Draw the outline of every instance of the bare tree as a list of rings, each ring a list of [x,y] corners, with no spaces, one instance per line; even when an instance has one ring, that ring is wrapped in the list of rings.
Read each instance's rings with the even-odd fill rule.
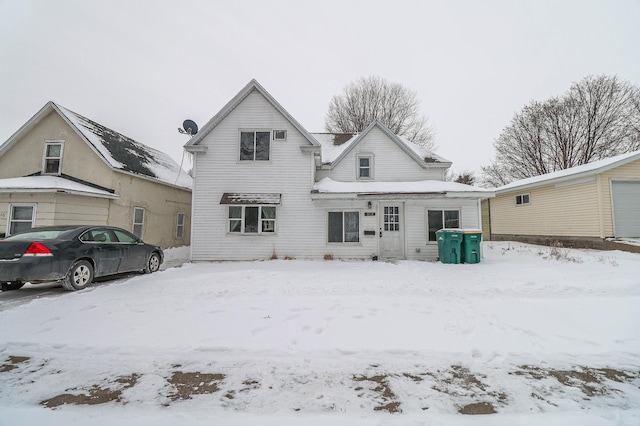
[[[476,178],[474,172],[469,170],[465,170],[461,172],[457,172],[450,169],[448,169],[445,176],[445,180],[465,184],[470,185],[474,185]]]
[[[469,171],[465,171],[461,173],[454,179],[454,182],[460,183],[468,185],[474,185],[476,179],[474,173]]]
[[[615,155],[640,149],[640,89],[614,76],[589,76],[571,86],[567,93],[561,97],[553,97],[542,103],[533,101],[516,114],[494,143],[496,152],[495,159],[490,166],[481,168],[483,172],[482,181],[487,186],[500,186],[512,181],[568,168],[610,157]]]
[[[380,77],[371,76],[362,78],[345,87],[342,94],[334,96],[331,101],[325,119],[326,130],[330,132],[351,133],[361,132],[375,120],[379,120],[396,134],[402,136],[415,143],[431,150],[435,147],[432,129],[426,117],[420,114],[419,107],[420,102],[415,91],[410,90],[398,83],[391,83]]]

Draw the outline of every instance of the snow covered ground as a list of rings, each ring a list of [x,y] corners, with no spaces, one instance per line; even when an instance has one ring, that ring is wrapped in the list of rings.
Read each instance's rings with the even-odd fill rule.
[[[173,425],[177,424],[256,425],[377,425],[400,424],[449,425],[640,425],[640,254],[556,249],[523,244],[483,242],[484,258],[480,264],[447,265],[434,262],[403,261],[399,262],[270,260],[258,262],[182,263],[189,253],[184,248],[167,251],[168,268],[152,275],[136,275],[111,281],[74,293],[61,293],[17,303],[0,298],[0,425]]]

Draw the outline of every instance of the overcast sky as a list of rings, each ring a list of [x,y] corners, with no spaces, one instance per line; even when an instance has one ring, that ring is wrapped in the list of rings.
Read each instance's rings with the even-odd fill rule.
[[[375,75],[417,91],[422,111],[436,129],[437,152],[453,162],[453,169],[478,171],[493,159],[493,142],[517,111],[531,100],[542,100],[564,93],[570,85],[588,75],[612,74],[640,86],[640,0],[414,1],[392,0],[251,1],[27,0],[0,0],[0,143],[5,141],[50,100],[168,154],[180,163],[187,138],[176,131],[187,117],[202,126],[254,77],[294,117],[310,132],[323,131],[325,114],[331,97],[340,93],[347,84],[363,76]]]

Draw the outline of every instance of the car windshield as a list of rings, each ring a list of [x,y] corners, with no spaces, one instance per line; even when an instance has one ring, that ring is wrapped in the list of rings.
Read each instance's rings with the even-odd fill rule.
[[[26,232],[22,233],[13,235],[6,238],[5,237],[5,241],[14,240],[14,241],[21,240],[47,240],[56,239],[62,234],[69,231],[67,230],[33,230]]]

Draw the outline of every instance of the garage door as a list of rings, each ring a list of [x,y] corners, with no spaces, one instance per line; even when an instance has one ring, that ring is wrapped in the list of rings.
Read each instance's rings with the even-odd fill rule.
[[[640,237],[640,181],[616,181],[612,183],[612,193],[615,237]]]

